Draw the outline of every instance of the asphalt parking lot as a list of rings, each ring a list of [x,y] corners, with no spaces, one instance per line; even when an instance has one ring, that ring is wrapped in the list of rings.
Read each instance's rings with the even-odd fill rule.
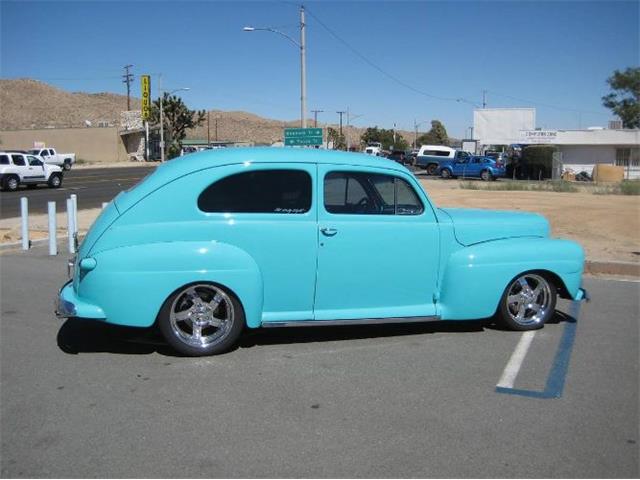
[[[65,256],[48,257],[42,248],[25,253],[2,255],[0,350],[1,477],[599,477],[638,477],[639,283],[586,278],[585,284],[593,300],[580,306],[561,300],[556,318],[533,336],[510,387],[497,388],[523,339],[522,333],[502,331],[483,322],[255,330],[245,333],[238,349],[222,356],[206,358],[180,358],[150,336],[142,344],[131,341],[136,332],[95,323],[57,320],[52,312],[54,295],[65,280]]]

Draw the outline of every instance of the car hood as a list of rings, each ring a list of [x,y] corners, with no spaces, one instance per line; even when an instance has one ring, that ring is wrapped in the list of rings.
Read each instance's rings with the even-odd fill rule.
[[[440,208],[439,212],[449,218],[454,226],[455,237],[459,243],[466,246],[487,241],[518,237],[548,237],[550,229],[549,224],[546,218],[538,214],[509,211],[487,210],[482,209]]]

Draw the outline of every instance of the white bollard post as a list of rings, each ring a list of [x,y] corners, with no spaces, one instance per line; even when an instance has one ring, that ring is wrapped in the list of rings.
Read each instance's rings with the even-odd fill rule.
[[[70,197],[66,200],[67,214],[67,223],[68,247],[69,253],[73,254],[75,253],[74,234],[73,209],[73,203]]]
[[[29,236],[28,219],[28,197],[21,197],[21,224],[22,250],[28,250],[30,246]]]
[[[75,235],[78,231],[78,227],[77,206],[77,195],[71,193],[70,197],[73,205],[73,222],[74,230],[73,232]]]
[[[53,201],[48,201],[48,217],[49,239],[49,255],[57,255],[56,218],[56,203]]]

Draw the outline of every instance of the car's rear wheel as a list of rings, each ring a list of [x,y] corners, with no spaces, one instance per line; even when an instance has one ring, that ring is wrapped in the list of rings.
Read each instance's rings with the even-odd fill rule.
[[[446,168],[441,171],[441,176],[443,179],[447,179],[451,178],[451,171],[448,169]]]
[[[547,320],[554,315],[557,298],[557,292],[556,287],[550,279],[538,273],[525,273],[514,279],[507,287],[501,299],[498,311],[498,320],[508,329],[521,331],[541,328]]]
[[[162,306],[158,319],[159,328],[167,342],[181,354],[191,356],[201,356],[218,354],[226,351],[234,345],[242,331],[245,321],[244,311],[240,303],[232,293],[220,286],[207,283],[198,283],[183,287],[169,297]]]
[[[428,175],[435,175],[438,168],[438,165],[434,164],[429,164],[426,169]]]
[[[55,173],[50,176],[50,177],[48,181],[48,186],[51,188],[59,188],[62,184],[62,176],[59,174],[55,174]]]
[[[20,182],[18,177],[14,175],[7,175],[3,180],[2,184],[2,188],[7,191],[13,191],[17,190]]]
[[[484,181],[488,181],[492,180],[492,176],[493,177],[490,171],[488,170],[483,170],[481,173],[481,179]]]

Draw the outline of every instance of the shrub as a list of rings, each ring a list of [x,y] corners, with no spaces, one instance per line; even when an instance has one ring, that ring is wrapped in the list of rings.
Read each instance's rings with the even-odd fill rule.
[[[626,180],[620,183],[620,193],[624,195],[640,195],[640,180]]]

